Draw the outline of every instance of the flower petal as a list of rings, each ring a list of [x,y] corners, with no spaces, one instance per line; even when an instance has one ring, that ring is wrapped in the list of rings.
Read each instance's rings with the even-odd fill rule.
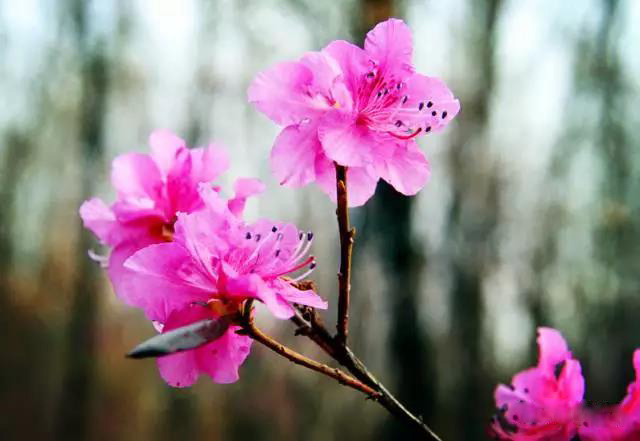
[[[231,199],[228,202],[229,211],[238,217],[242,216],[246,201],[249,197],[260,194],[264,191],[265,187],[264,183],[261,180],[253,178],[240,178],[235,181],[234,186],[235,196]]]
[[[149,137],[149,141],[152,157],[165,177],[173,166],[177,151],[181,148],[186,148],[186,142],[170,131],[163,129],[153,131]]]
[[[429,177],[430,173],[430,169],[429,164],[424,154],[412,140],[396,147],[393,154],[390,158],[378,158],[375,169],[379,175],[399,192],[409,196],[414,195],[423,188]]]
[[[413,68],[411,64],[413,49],[411,29],[401,20],[392,18],[380,23],[367,33],[364,46],[367,53],[371,58],[378,62],[381,70],[386,75],[391,74],[395,74],[400,77],[413,72]]]
[[[230,326],[226,333],[219,339],[195,350],[198,364],[200,370],[208,374],[216,383],[223,384],[233,383],[239,379],[238,369],[243,364],[250,352],[250,348],[253,340],[249,337],[245,335],[240,335],[236,332],[241,329],[239,326]]]
[[[322,149],[317,132],[317,125],[312,123],[303,123],[296,125],[291,125],[282,130],[276,139],[270,157],[271,168],[276,178],[280,184],[295,187],[300,187],[312,182],[315,178],[314,164],[318,153]]]
[[[227,150],[215,143],[211,143],[207,148],[195,148],[190,150],[192,167],[191,172],[191,183],[196,184],[202,182],[209,182],[214,180],[229,168],[230,162],[229,156]]]
[[[333,58],[338,64],[342,72],[342,81],[352,97],[357,97],[363,79],[372,67],[369,56],[363,49],[344,40],[338,40],[332,42],[321,51],[327,54]],[[346,110],[351,110],[348,106]]]
[[[206,301],[214,290],[215,284],[202,271],[183,247],[175,243],[162,243],[148,246],[136,252],[124,261],[123,265],[117,266],[117,259],[122,260],[115,251],[110,262],[110,274],[118,295],[128,303],[143,309],[148,317],[152,320],[164,322],[172,311],[192,302],[199,301]]]
[[[227,285],[227,293],[235,297],[245,297],[254,298],[262,301],[275,317],[281,319],[287,319],[293,316],[295,312],[289,303],[278,293],[273,290],[273,288],[268,286],[261,277],[256,274],[250,274],[228,279]]]
[[[160,199],[163,183],[161,173],[156,164],[149,155],[138,153],[127,153],[116,157],[112,164],[111,181],[120,198],[147,198],[155,201]]]
[[[113,232],[118,226],[114,213],[100,198],[92,198],[84,201],[79,210],[79,213],[85,227],[93,232],[103,244],[113,245]]]
[[[348,166],[362,166],[372,162],[372,157],[371,153],[376,144],[376,140],[371,132],[366,125],[358,124],[354,116],[345,112],[339,112],[335,111],[326,115],[319,126],[318,134],[323,150],[327,157],[341,165]]]
[[[321,309],[327,309],[329,303],[312,290],[299,290],[289,283],[281,279],[277,279],[271,282],[273,289],[277,291],[280,295],[289,302],[308,306]]]
[[[313,81],[313,72],[301,62],[283,62],[258,74],[250,86],[248,92],[248,100],[275,122],[282,125],[296,124],[306,118],[312,117],[315,113],[312,99],[307,92]]]
[[[360,206],[367,202],[374,194],[377,185],[378,177],[369,172],[366,167],[349,167],[347,171],[347,181],[348,199],[349,207],[355,207]],[[322,190],[328,195],[333,202],[336,202],[336,179],[335,168],[332,162],[327,159],[316,164],[317,181]]]

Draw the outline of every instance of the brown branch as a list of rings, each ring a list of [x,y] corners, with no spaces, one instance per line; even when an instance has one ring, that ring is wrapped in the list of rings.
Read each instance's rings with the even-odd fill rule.
[[[298,326],[297,334],[307,336],[319,346],[331,357],[343,366],[355,377],[363,383],[368,385],[379,393],[374,399],[392,414],[408,423],[421,433],[436,441],[441,441],[437,434],[419,417],[412,413],[388,391],[384,385],[376,378],[347,346],[343,346],[337,339],[331,335],[322,322],[321,318],[313,308],[298,306],[299,314],[290,319]],[[301,289],[309,289],[314,285],[304,283],[295,284]]]
[[[339,282],[337,333],[336,339],[339,344],[346,346],[348,335],[349,305],[350,301],[351,265],[353,247],[354,241],[355,229],[350,228],[348,206],[347,177],[347,167],[335,163],[336,173],[337,206],[336,213],[338,222],[340,242],[340,268],[338,276]]]
[[[256,326],[252,312],[252,301],[248,301],[245,307],[245,312],[241,318],[242,332],[282,356],[296,364],[303,366],[337,380],[341,384],[350,387],[363,393],[370,398],[375,399],[379,396],[379,392],[351,376],[336,368],[332,368],[302,355],[278,342],[263,332]]]

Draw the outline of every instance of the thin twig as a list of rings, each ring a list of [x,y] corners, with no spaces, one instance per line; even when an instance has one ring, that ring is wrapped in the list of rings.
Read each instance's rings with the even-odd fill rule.
[[[320,347],[331,357],[347,369],[354,377],[376,390],[380,394],[374,399],[392,414],[403,420],[431,439],[441,441],[440,437],[419,417],[412,413],[399,401],[386,388],[366,367],[348,347],[342,345],[331,335],[322,322],[316,311],[312,308],[299,306],[299,314],[290,319],[299,327],[297,333],[308,337]],[[299,282],[296,286],[302,289],[309,289],[309,284]]]
[[[337,334],[336,339],[341,345],[346,346],[348,335],[349,305],[350,301],[351,265],[353,247],[354,241],[355,229],[350,228],[348,206],[347,177],[347,168],[335,163],[336,173],[337,206],[336,213],[338,222],[340,242],[340,268],[338,276],[339,284]]]
[[[263,332],[256,326],[252,313],[252,301],[248,301],[242,319],[243,332],[250,337],[282,356],[296,364],[303,366],[337,380],[341,384],[345,385],[361,392],[370,398],[375,399],[380,395],[377,391],[353,377],[336,368],[332,368],[302,355],[278,342]]]

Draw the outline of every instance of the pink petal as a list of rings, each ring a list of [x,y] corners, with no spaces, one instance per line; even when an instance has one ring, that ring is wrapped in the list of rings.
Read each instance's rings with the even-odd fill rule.
[[[423,131],[428,129],[430,133],[432,133],[440,130],[453,120],[460,110],[460,104],[451,91],[443,81],[434,77],[430,77],[416,73],[412,75],[405,80],[405,92],[407,99],[403,110],[397,113],[396,117],[402,120],[409,126],[416,126],[423,127]]]
[[[241,328],[237,326],[231,326],[221,338],[202,347],[195,350],[198,364],[201,370],[211,376],[214,382],[221,384],[233,383],[239,379],[238,369],[243,364],[250,352],[250,348],[253,340],[247,336],[236,334]]]
[[[282,130],[276,139],[270,157],[271,168],[276,178],[281,185],[286,185],[294,187],[300,187],[312,182],[315,178],[314,164],[316,159],[317,154],[322,148],[318,139],[317,128],[317,124],[307,123],[300,123],[302,124],[289,126]]]
[[[199,204],[201,204],[197,190],[197,183],[193,182],[191,178],[192,172],[192,157],[189,149],[185,148],[181,148],[176,151],[175,159],[167,175],[166,185],[168,201],[168,211],[172,213],[181,212],[189,212]]]
[[[196,148],[190,150],[192,167],[191,174],[191,181],[193,185],[201,182],[211,182],[228,169],[230,164],[229,156],[226,150],[217,144],[213,143],[206,148]]]
[[[136,252],[122,264],[118,265],[116,259],[123,260],[115,252],[110,262],[109,273],[117,293],[122,298],[128,303],[143,309],[149,319],[161,322],[165,322],[172,311],[192,302],[208,300],[213,291],[214,283],[207,278],[191,259],[181,246],[174,243],[163,243],[148,246]]]
[[[539,360],[538,365],[549,372],[553,372],[557,364],[571,358],[572,356],[568,349],[567,343],[566,342],[559,331],[551,328],[542,327],[538,329]]]
[[[163,379],[170,385],[174,387],[187,387],[192,385],[197,381],[200,370],[197,360],[196,350],[190,350],[158,358],[157,361],[160,373]],[[212,317],[212,312],[206,308],[201,307],[197,306],[184,306],[171,312],[163,326],[163,332],[165,332],[202,320]]]
[[[127,153],[116,157],[112,164],[112,169],[111,178],[112,184],[117,191],[120,198],[125,198],[129,197],[138,198],[147,198],[151,200],[160,200],[163,184],[161,173],[156,164],[149,155],[138,153]]]
[[[381,69],[385,74],[394,73],[400,77],[404,74],[410,74],[413,70],[411,62],[413,50],[411,30],[402,20],[392,18],[377,25],[367,34],[364,47],[366,52],[371,58],[379,63]]]
[[[250,86],[248,92],[248,100],[275,122],[285,126],[298,123],[306,118],[312,117],[316,112],[314,108],[313,98],[307,93],[313,81],[313,72],[300,62],[284,62],[258,74]]]
[[[239,217],[241,217],[245,206],[246,200],[250,197],[262,193],[266,187],[259,179],[251,178],[240,178],[235,181],[234,186],[235,196],[227,202],[230,212]]]
[[[364,167],[349,167],[347,171],[347,186],[349,207],[355,207],[360,206],[367,202],[375,193],[378,177],[373,175]],[[328,160],[316,164],[317,181],[321,188],[330,198],[334,202],[336,202],[336,181],[335,168],[332,162]]]
[[[315,293],[313,290],[307,290],[303,291],[296,288],[289,283],[281,279],[277,279],[271,282],[272,287],[285,299],[289,302],[308,306],[321,309],[328,309],[328,302]]]
[[[332,57],[338,64],[342,72],[342,81],[352,97],[357,97],[362,81],[365,76],[372,68],[370,56],[361,48],[348,42],[341,40],[331,42],[322,52]],[[350,111],[350,106],[345,109]]]
[[[248,355],[252,341],[249,337],[239,335],[235,332],[241,328],[232,325],[221,338],[196,349],[158,358],[158,364],[161,375],[169,385],[176,387],[188,387],[195,383],[200,373],[206,373],[217,383],[231,383],[238,380],[238,370]],[[163,332],[201,320],[216,316],[210,310],[196,305],[181,308],[172,313],[164,327]]]
[[[296,313],[291,306],[280,294],[276,292],[264,282],[262,278],[256,274],[249,274],[230,279],[227,284],[227,294],[237,298],[255,298],[263,302],[275,317],[281,319],[288,319]]]
[[[378,158],[375,169],[379,176],[393,186],[398,192],[409,196],[414,195],[423,188],[430,175],[430,169],[429,164],[424,154],[412,140],[396,147],[393,154],[390,158]]]
[[[180,138],[168,130],[160,129],[150,133],[149,141],[152,157],[165,177],[173,166],[177,151],[182,148],[186,148],[186,143]]]
[[[103,244],[113,245],[113,232],[118,226],[113,212],[100,198],[93,198],[84,201],[79,210],[79,214],[83,221],[85,227],[93,232]]]
[[[375,145],[377,141],[367,126],[356,122],[354,115],[343,112],[336,111],[326,115],[319,126],[318,134],[323,150],[327,157],[341,165],[350,166],[362,166],[372,162],[371,150]]]

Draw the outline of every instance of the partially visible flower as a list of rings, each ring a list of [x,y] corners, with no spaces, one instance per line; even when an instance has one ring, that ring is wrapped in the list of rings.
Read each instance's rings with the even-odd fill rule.
[[[298,230],[294,225],[262,220],[248,225],[232,212],[227,203],[209,187],[201,185],[201,193],[206,208],[189,214],[179,213],[172,242],[154,244],[139,250],[125,262],[125,267],[134,274],[126,295],[144,309],[149,318],[159,323],[164,332],[206,318],[216,318],[237,313],[246,299],[256,299],[264,303],[274,316],[283,320],[295,314],[291,302],[326,309],[327,303],[312,291],[300,291],[292,283],[307,276],[315,267],[314,258],[307,256],[314,235]],[[158,360],[161,375],[171,385],[181,387],[194,384],[200,372],[208,374],[217,382],[232,382],[238,378],[237,370],[246,357],[250,342],[247,337],[235,334],[237,328],[231,327],[222,338],[196,349],[163,357]]]
[[[640,441],[640,349],[635,351],[633,361],[637,379],[629,385],[627,395],[619,405],[603,408],[586,408],[583,403],[584,383],[579,362],[573,358],[564,340],[558,331],[548,328],[538,328],[538,341],[540,352],[538,365],[514,376],[511,387],[499,385],[494,394],[498,411],[491,424],[491,432],[497,439],[516,441],[571,441],[575,439],[586,441]]]
[[[363,205],[373,194],[378,180],[382,178],[403,194],[414,195],[423,187],[429,175],[429,164],[413,139],[419,135],[438,131],[457,115],[460,107],[459,102],[441,80],[415,73],[411,62],[413,47],[410,29],[399,19],[391,19],[379,24],[367,34],[364,49],[344,41],[334,41],[319,52],[309,52],[298,61],[281,63],[259,74],[249,88],[248,99],[261,111],[284,128],[276,140],[271,155],[271,167],[281,184],[297,187],[316,181],[334,201],[336,191],[334,162],[348,167],[348,187],[351,206]]]
[[[577,431],[576,423],[584,393],[584,383],[579,362],[572,358],[566,343],[558,331],[548,328],[540,328],[538,332],[539,358],[537,366],[519,373],[513,377],[511,386],[499,385],[495,393],[496,404],[499,409],[492,426],[495,433],[501,439],[519,441],[568,441]]]
[[[628,386],[627,394],[620,404],[604,409],[586,410],[584,414],[584,421],[579,431],[581,440],[588,441],[640,441],[640,348],[634,352],[633,361],[635,373],[635,381]]]
[[[128,283],[126,279],[127,273],[122,267],[123,261],[136,251],[148,245],[171,240],[178,211],[188,213],[203,207],[198,191],[198,184],[212,181],[230,166],[227,153],[215,144],[202,148],[188,149],[184,141],[168,131],[160,130],[152,133],[150,137],[151,154],[135,153],[123,154],[115,158],[112,164],[111,181],[117,193],[117,200],[109,206],[100,198],[93,198],[84,202],[80,208],[80,214],[86,227],[94,233],[102,243],[112,247],[108,263],[109,275],[117,294],[130,304],[136,301],[124,295],[122,285]],[[263,185],[257,180],[241,180],[236,186],[236,197],[228,202],[236,213],[240,213],[247,197],[262,190]]]

